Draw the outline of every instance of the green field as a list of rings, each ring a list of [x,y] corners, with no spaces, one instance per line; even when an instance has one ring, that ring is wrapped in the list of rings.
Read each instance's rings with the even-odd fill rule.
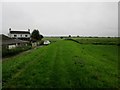
[[[101,37],[97,38],[71,38],[77,41],[82,44],[97,44],[100,45],[98,44],[107,45],[120,45],[119,38],[106,38]]]
[[[2,66],[3,72],[2,76],[3,82],[3,88],[54,88],[116,88],[120,86],[118,86],[119,81],[118,68],[118,46],[116,45],[102,45],[84,44],[80,44],[73,41],[56,38],[44,38],[53,42],[50,45],[39,48],[33,49],[31,50],[9,58],[3,59]]]

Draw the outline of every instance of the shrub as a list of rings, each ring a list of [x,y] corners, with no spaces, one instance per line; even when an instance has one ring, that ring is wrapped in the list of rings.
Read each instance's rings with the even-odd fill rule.
[[[63,37],[59,37],[62,39],[63,39]]]
[[[2,47],[2,57],[7,57],[12,56],[24,51],[31,49],[31,46],[20,46],[22,47],[17,47],[13,49],[9,49]]]

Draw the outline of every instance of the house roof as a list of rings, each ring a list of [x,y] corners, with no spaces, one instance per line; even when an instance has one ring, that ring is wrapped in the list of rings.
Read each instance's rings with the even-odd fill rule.
[[[12,39],[7,36],[3,34],[0,34],[0,39],[5,40],[7,40]]]
[[[28,43],[28,41],[25,41],[17,39],[12,39],[10,40],[6,40],[2,41],[2,45],[8,45],[15,44],[18,43],[16,44],[21,43]]]
[[[2,42],[2,45],[7,45],[19,43],[28,43],[30,41],[25,41],[17,39],[13,39],[6,36],[2,34],[1,36],[0,34],[0,42]],[[2,39],[1,40],[1,38],[2,38]]]
[[[10,31],[11,34],[30,34],[30,32],[28,31]]]

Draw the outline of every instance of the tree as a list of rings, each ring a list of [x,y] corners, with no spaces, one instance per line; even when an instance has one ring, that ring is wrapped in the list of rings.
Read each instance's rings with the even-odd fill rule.
[[[71,37],[71,35],[67,36],[70,37]]]
[[[60,38],[63,39],[62,35]]]
[[[40,40],[44,37],[41,35],[40,35],[39,31],[35,29],[34,29],[31,36],[32,40],[37,40],[35,41]]]
[[[40,34],[40,38],[42,39],[43,37],[44,36]]]

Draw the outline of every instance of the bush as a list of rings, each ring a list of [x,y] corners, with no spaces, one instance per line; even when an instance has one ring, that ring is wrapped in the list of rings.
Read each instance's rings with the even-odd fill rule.
[[[15,55],[21,52],[31,49],[31,46],[20,46],[22,47],[17,47],[13,49],[9,49],[5,48],[2,47],[2,57],[6,57]]]
[[[64,40],[69,40],[73,41],[77,43],[78,43],[82,44],[78,41],[73,39],[68,38]]]
[[[106,39],[106,41],[102,41],[98,39],[99,40],[89,39],[83,39],[85,40],[81,39],[75,39],[77,40],[74,39],[68,38],[64,40],[70,40],[80,44],[87,44],[100,45],[115,45],[119,46],[120,44],[120,43],[117,43],[114,41],[109,42],[111,41],[108,42]]]
[[[44,40],[41,40],[40,43],[40,45],[44,45]]]
[[[63,39],[63,37],[59,37],[62,39]]]

